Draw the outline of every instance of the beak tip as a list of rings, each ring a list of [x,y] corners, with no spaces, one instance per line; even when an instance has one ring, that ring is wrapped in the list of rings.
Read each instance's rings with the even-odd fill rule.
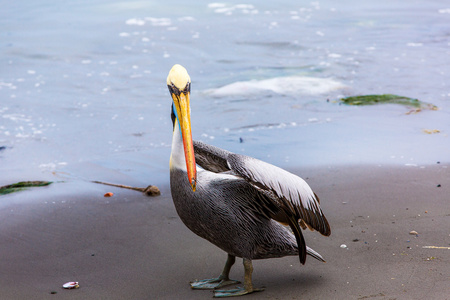
[[[193,178],[191,180],[191,186],[193,191],[195,192],[196,190],[196,180],[197,179]]]

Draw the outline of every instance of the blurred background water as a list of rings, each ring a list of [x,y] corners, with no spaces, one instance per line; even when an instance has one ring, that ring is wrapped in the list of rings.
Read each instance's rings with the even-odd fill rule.
[[[236,152],[250,155],[289,169],[311,166],[335,166],[353,164],[371,164],[421,166],[449,161],[450,101],[450,5],[442,1],[243,1],[212,2],[208,1],[122,1],[88,0],[80,1],[3,1],[0,17],[0,185],[22,180],[50,179],[113,180],[132,185],[167,184],[172,128],[170,117],[171,100],[166,85],[166,77],[173,64],[178,63],[188,68],[192,81],[191,109],[194,138]],[[408,108],[397,105],[366,106],[362,107],[341,105],[337,99],[344,96],[385,93],[403,95],[436,105],[440,110],[407,114]],[[428,135],[423,130],[440,130]]]

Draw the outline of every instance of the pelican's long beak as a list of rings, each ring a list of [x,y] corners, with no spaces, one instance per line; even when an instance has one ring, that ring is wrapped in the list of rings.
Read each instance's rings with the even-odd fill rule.
[[[182,135],[184,149],[185,155],[188,178],[192,188],[194,192],[196,188],[196,166],[193,145],[191,128],[189,100],[190,96],[190,92],[184,93],[183,92],[178,95],[172,93],[173,102],[177,112],[176,114],[179,124]]]
[[[191,128],[190,113],[190,80],[186,70],[179,65],[175,65],[170,72],[167,81],[176,112],[176,117],[179,124],[182,136],[185,156],[188,180],[194,192],[196,189],[197,175]],[[178,86],[184,84],[182,88]]]

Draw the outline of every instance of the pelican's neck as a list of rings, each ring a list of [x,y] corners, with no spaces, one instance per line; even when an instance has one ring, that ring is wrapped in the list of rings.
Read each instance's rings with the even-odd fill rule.
[[[179,124],[177,118],[175,118],[172,142],[172,148],[170,160],[170,166],[171,170],[173,168],[185,171],[187,172],[185,156],[183,143],[182,136]]]

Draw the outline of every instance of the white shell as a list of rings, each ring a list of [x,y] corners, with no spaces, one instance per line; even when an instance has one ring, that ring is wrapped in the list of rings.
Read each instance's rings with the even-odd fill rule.
[[[65,289],[70,289],[79,288],[79,286],[78,282],[68,282],[64,284],[63,287]]]

